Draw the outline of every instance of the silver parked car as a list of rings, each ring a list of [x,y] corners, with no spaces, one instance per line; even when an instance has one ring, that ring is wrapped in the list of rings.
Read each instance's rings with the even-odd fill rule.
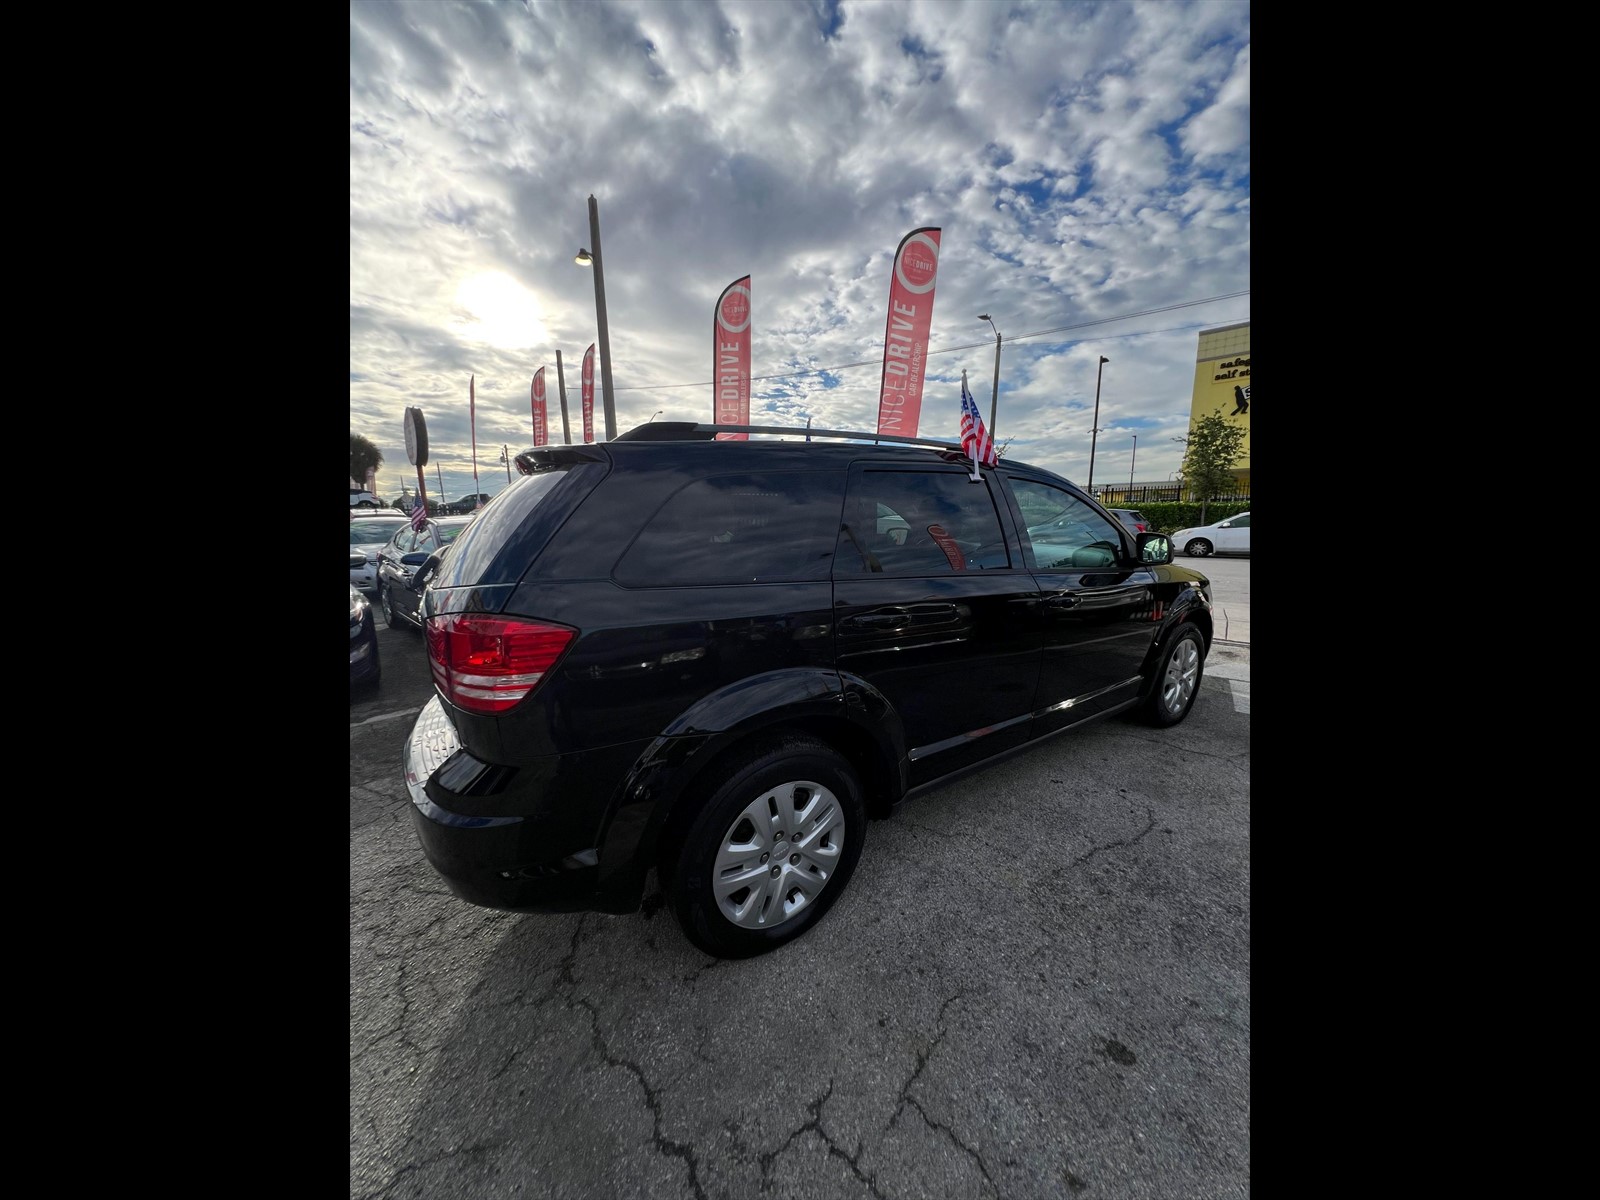
[[[1215,554],[1250,555],[1250,513],[1246,511],[1206,526],[1181,529],[1169,535],[1175,554],[1203,557]]]
[[[379,552],[400,529],[409,527],[409,517],[396,512],[374,511],[367,508],[352,508],[351,513],[351,586],[376,597],[378,590],[377,560]],[[362,565],[356,566],[357,554],[362,556]]]

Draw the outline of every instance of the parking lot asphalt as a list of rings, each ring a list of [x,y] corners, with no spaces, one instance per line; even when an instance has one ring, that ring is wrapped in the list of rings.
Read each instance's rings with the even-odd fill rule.
[[[502,914],[456,901],[420,856],[399,771],[399,748],[430,688],[419,636],[380,628],[384,688],[351,708],[350,1173],[352,1197],[954,1197],[1206,1197],[1248,1195],[1250,1175],[1249,644],[1215,642],[1195,708],[1184,724],[1164,732],[1115,718],[1056,739],[902,806],[894,817],[868,826],[862,862],[841,901],[806,937],[768,956],[734,963],[705,957],[684,939],[652,886],[643,912],[626,916]]]

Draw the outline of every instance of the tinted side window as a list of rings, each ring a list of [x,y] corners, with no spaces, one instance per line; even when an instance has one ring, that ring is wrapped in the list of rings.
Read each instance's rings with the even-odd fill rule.
[[[1011,566],[999,517],[986,480],[973,484],[964,472],[884,470],[867,469],[857,474],[846,509],[846,527],[835,574],[946,574],[966,571],[1004,569]]]
[[[1230,519],[1231,527],[1238,528],[1242,528],[1249,527],[1251,518],[1247,515],[1242,515]]]
[[[670,497],[643,528],[617,564],[615,578],[626,587],[829,579],[844,490],[844,470],[772,472],[717,476],[692,482]]]
[[[1092,507],[1066,491],[1049,485],[1014,479],[1011,485],[1024,520],[1025,542],[1033,556],[1035,569],[1093,569],[1115,565],[1123,546],[1118,530]]]

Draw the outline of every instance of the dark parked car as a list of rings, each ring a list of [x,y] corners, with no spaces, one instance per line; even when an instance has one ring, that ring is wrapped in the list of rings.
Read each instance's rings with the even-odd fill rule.
[[[1133,535],[1149,531],[1149,524],[1144,516],[1138,510],[1121,508],[1108,509]]]
[[[1171,544],[1159,533],[1133,536],[1081,489],[1051,472],[1008,460],[973,483],[958,446],[791,440],[719,441],[698,425],[658,422],[599,445],[541,447],[516,457],[523,471],[457,539],[421,597],[436,692],[416,720],[403,760],[423,853],[458,897],[490,908],[636,910],[653,867],[689,940],[712,955],[738,957],[769,950],[805,932],[842,893],[861,853],[868,820],[957,773],[1080,725],[1126,712],[1162,728],[1183,720],[1193,705],[1212,638],[1210,586],[1204,574],[1172,564]],[[1134,765],[1160,761],[1146,742],[1131,742]]]
[[[441,514],[456,515],[470,514],[479,510],[482,506],[487,505],[492,497],[484,492],[476,494],[469,494],[439,506],[437,511]],[[430,501],[430,512],[434,509]]]
[[[423,569],[430,557],[447,549],[460,533],[476,519],[476,515],[427,518],[420,530],[413,529],[408,521],[377,553],[377,589],[387,625],[392,628],[399,626],[415,629],[422,627],[417,607],[421,593],[432,573]]]
[[[353,691],[359,688],[375,686],[379,682],[381,671],[375,625],[370,602],[353,584],[350,588],[350,684]]]

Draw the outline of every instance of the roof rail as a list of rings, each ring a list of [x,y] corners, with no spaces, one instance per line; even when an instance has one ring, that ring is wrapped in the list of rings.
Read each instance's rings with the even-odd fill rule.
[[[844,439],[952,451],[964,453],[961,443],[928,438],[881,434],[873,432],[809,428],[711,423],[671,422],[656,422],[634,427],[618,436],[617,440],[682,441],[697,441],[712,440],[718,433],[736,433],[793,436],[809,439]]]

